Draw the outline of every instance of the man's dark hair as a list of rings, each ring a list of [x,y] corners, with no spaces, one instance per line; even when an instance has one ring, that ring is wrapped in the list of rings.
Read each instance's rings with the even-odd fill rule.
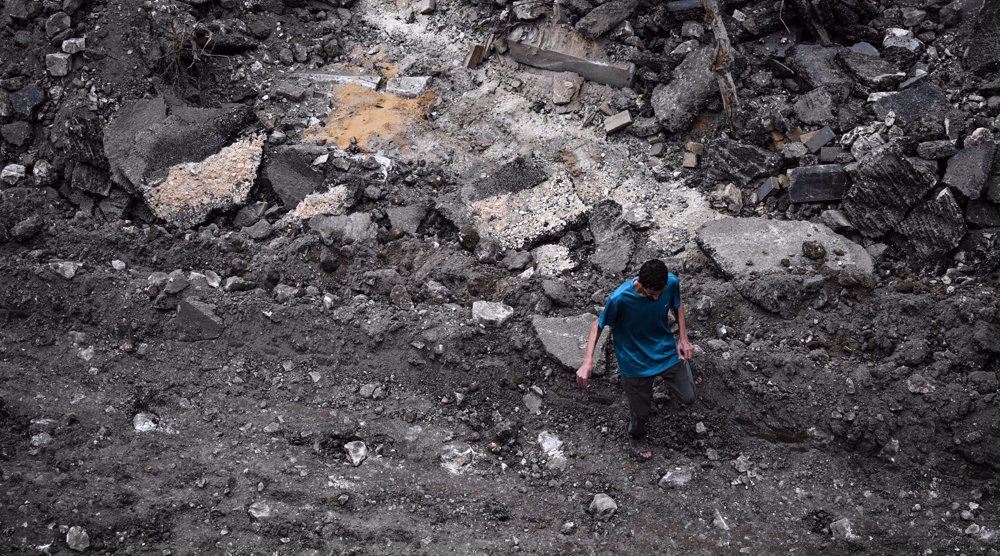
[[[664,262],[658,259],[652,259],[645,262],[641,267],[639,273],[639,281],[643,287],[653,291],[660,291],[664,289],[668,280],[668,270]]]

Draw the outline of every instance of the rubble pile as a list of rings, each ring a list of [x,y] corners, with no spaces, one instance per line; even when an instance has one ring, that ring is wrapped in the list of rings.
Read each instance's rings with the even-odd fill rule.
[[[342,0],[9,0],[0,3],[0,417],[0,481],[10,501],[0,505],[0,521],[18,524],[0,535],[0,552],[352,553],[378,542],[385,552],[681,553],[724,552],[996,553],[1000,351],[1000,3],[989,0],[667,0],[401,0],[390,2]],[[697,369],[705,373],[697,404],[682,409],[661,384],[654,391],[654,461],[645,467],[623,457],[621,381],[607,330],[597,345],[590,388],[582,392],[573,379],[591,328],[610,292],[655,256],[678,277]]]

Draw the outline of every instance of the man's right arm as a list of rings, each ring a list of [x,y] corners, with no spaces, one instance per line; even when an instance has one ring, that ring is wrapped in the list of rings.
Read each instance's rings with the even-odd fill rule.
[[[592,372],[592,364],[594,351],[602,330],[599,326],[598,320],[595,320],[591,326],[585,351],[582,363],[576,374],[579,386],[583,389],[587,389]]]

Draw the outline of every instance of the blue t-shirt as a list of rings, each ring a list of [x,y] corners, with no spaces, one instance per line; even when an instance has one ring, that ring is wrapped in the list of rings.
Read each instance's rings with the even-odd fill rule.
[[[668,323],[668,309],[679,310],[681,303],[678,277],[669,272],[667,285],[658,300],[654,301],[637,293],[632,282],[637,278],[629,279],[618,287],[610,296],[604,309],[598,320],[598,326],[602,329],[609,324],[612,328],[615,350],[621,375],[628,377],[647,377],[661,373],[680,361],[677,351],[677,342]]]

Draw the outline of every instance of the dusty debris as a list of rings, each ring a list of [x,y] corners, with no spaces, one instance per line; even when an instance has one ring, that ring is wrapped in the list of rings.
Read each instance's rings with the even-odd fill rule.
[[[634,64],[611,62],[597,43],[574,31],[558,26],[521,26],[512,31],[507,41],[510,56],[517,62],[542,69],[561,72],[573,72],[591,81],[617,87],[626,87],[630,85],[634,77],[636,69]]]
[[[143,188],[143,194],[148,205],[157,216],[181,228],[187,228],[203,222],[212,211],[225,210],[244,204],[256,178],[263,147],[263,136],[244,138],[202,161],[179,164],[168,169],[166,179],[160,183]]]

